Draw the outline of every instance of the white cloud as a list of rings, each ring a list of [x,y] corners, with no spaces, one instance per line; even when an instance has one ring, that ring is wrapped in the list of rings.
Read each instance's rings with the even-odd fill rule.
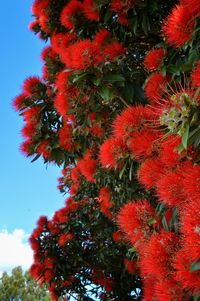
[[[23,229],[16,229],[11,233],[10,233],[6,230],[4,230],[0,231],[0,275],[4,271],[10,272],[14,267],[21,266],[25,270],[29,268],[33,261],[33,253],[29,245],[27,240],[28,236]]]

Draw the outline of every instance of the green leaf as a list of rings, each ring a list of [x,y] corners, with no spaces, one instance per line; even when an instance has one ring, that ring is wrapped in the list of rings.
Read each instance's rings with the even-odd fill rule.
[[[128,249],[128,252],[133,253],[137,252],[135,248],[136,247],[130,247],[132,248]]]
[[[169,231],[169,227],[167,223],[167,221],[164,215],[162,218],[162,222],[163,226],[166,231]]]
[[[198,260],[192,263],[190,267],[190,272],[194,272],[200,270],[200,259],[198,259]]]
[[[108,101],[108,100],[112,99],[113,95],[113,91],[106,86],[102,86],[99,91],[100,94],[103,99]]]
[[[83,80],[89,75],[87,73],[83,73],[79,75],[77,75],[73,78],[72,82],[75,83],[79,81]]]
[[[38,154],[31,160],[31,163],[35,162],[35,161],[42,155]]]
[[[126,169],[127,163],[128,162],[126,162],[123,167],[119,174],[119,178],[121,179]]]
[[[154,224],[158,222],[157,221],[154,217],[150,219],[150,220],[146,223],[150,226]]]
[[[185,123],[184,132],[182,136],[182,144],[185,149],[187,148],[188,143],[189,131],[190,127],[189,122],[187,122]]]
[[[200,299],[200,294],[193,296],[193,300],[195,301],[199,301]]]

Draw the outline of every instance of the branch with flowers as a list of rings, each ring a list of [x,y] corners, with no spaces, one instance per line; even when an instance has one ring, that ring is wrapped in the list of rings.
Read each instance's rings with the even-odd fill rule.
[[[30,239],[34,254],[34,262],[31,268],[32,275],[41,283],[47,283],[53,300],[72,296],[78,300],[137,300],[154,301],[197,300],[200,296],[199,252],[200,248],[200,209],[199,205],[200,183],[199,149],[200,145],[200,38],[200,2],[196,0],[181,0],[175,5],[174,1],[140,0],[117,1],[35,0],[31,8],[35,19],[30,25],[30,29],[49,44],[42,52],[43,69],[42,78],[35,76],[25,79],[21,94],[14,99],[13,104],[23,117],[25,124],[22,130],[24,140],[20,150],[34,161],[42,156],[45,163],[53,162],[63,168],[58,187],[61,192],[70,194],[63,208],[57,211],[51,220],[41,216]]]

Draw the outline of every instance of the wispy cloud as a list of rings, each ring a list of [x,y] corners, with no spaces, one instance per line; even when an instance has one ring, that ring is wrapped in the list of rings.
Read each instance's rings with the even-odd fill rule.
[[[23,229],[16,229],[11,233],[10,233],[6,230],[1,230],[0,233],[0,275],[4,271],[10,272],[13,268],[17,266],[21,266],[25,270],[29,268],[33,260],[33,254],[27,240],[28,236]]]

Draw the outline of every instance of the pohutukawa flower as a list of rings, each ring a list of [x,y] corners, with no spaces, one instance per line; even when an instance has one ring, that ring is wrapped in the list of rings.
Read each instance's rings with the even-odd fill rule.
[[[186,192],[188,199],[190,199],[197,203],[199,202],[200,192],[200,166],[198,165],[196,165],[192,166],[192,164],[187,166],[183,169],[184,175],[185,175],[183,183],[185,192]]]
[[[97,160],[93,159],[90,153],[87,153],[83,158],[78,161],[78,165],[77,165],[80,171],[80,173],[86,177],[87,181],[91,182],[95,182],[94,174],[95,174],[97,166]]]
[[[163,94],[164,94],[167,83],[167,81],[163,74],[157,72],[155,73],[154,73],[149,77],[144,89],[145,89],[145,92],[146,96],[152,105],[158,102],[162,99]]]
[[[153,119],[152,118],[152,115],[150,111],[147,107],[140,105],[136,106],[132,106],[127,108],[123,111],[122,111],[120,115],[117,116],[113,123],[113,132],[115,136],[125,141],[126,141],[131,138],[133,134],[139,131],[149,124],[149,120]]]
[[[26,156],[28,156],[30,153],[31,146],[33,143],[31,139],[29,139],[25,141],[20,145],[20,151]]]
[[[137,160],[151,157],[157,153],[158,149],[157,145],[159,142],[160,138],[160,134],[158,131],[144,128],[139,132],[135,132],[132,136],[128,143],[128,147],[132,152],[134,156]]]
[[[182,288],[182,286],[179,282],[175,280],[171,277],[166,277],[165,279],[158,281],[156,281],[155,288],[155,292],[156,300],[163,301],[172,301],[177,300],[175,301],[180,301],[184,300],[185,294]]]
[[[182,212],[180,216],[180,231],[183,235],[183,241],[184,247],[187,251],[188,249],[188,254],[190,254],[190,257],[191,261],[196,261],[199,259],[200,241],[200,203],[198,199],[198,201],[194,201],[190,200],[190,201],[186,206]]]
[[[97,3],[96,5],[95,0],[84,0],[83,3],[82,9],[85,15],[89,20],[94,21],[99,21],[99,17],[100,19]]]
[[[117,165],[119,161],[124,159],[127,154],[128,151],[126,146],[121,139],[113,137],[110,138],[104,141],[104,143],[100,146],[99,157],[102,167],[107,168],[105,167],[113,168],[117,167]]]
[[[126,51],[122,44],[117,41],[116,41],[112,42],[113,43],[107,45],[104,50],[104,55],[106,59],[107,60],[111,62],[115,61],[115,59],[119,58],[117,57],[124,56],[126,53]]]
[[[179,4],[173,8],[171,13],[167,18],[162,29],[163,29],[163,33],[166,38],[168,43],[173,46],[178,48],[179,47],[183,46],[186,42],[190,40],[191,37],[194,30],[194,27],[195,23],[190,14],[186,6]]]
[[[32,12],[35,16],[39,17],[44,14],[45,14],[49,6],[50,0],[35,0],[32,6]]]
[[[102,48],[103,47],[108,43],[108,40],[110,36],[110,32],[108,30],[104,29],[100,29],[96,34],[94,40],[94,42],[98,44],[99,46],[100,44]]]
[[[130,242],[136,246],[140,244],[140,241],[150,237],[149,236],[151,235],[151,231],[152,221],[156,221],[155,216],[155,211],[154,209],[146,199],[145,199],[135,202],[133,201],[126,204],[121,208],[117,217],[117,222],[121,230],[122,231],[126,234],[127,238]]]
[[[144,61],[144,64],[147,70],[151,71],[155,71],[162,63],[163,59],[165,55],[165,50],[163,48],[157,49],[152,50],[146,54]]]
[[[30,96],[35,93],[38,93],[39,91],[39,86],[41,83],[41,81],[39,77],[35,76],[31,77],[29,77],[24,81],[23,85],[22,89],[23,87],[23,92],[26,96]]]
[[[45,47],[44,47],[42,51],[40,56],[42,61],[45,62],[47,62],[45,61],[49,59],[54,60],[56,58],[56,54],[51,46],[47,46]]]
[[[164,175],[160,179],[157,183],[157,194],[160,200],[166,204],[170,206],[174,206],[178,207],[183,206],[187,201],[188,203],[188,199],[183,187],[183,177],[181,171],[176,170],[178,171],[170,171]]]
[[[178,236],[174,233],[162,230],[160,233],[156,233],[152,234],[146,246],[144,253],[141,257],[141,261],[142,273],[143,276],[147,276],[149,275],[154,277],[158,280],[163,280],[171,273],[174,254],[178,248],[179,240]]]
[[[200,14],[200,4],[199,0],[180,0],[180,2],[187,10],[189,15],[191,15],[191,17],[198,17]]]
[[[65,246],[66,243],[70,241],[74,238],[74,235],[71,233],[64,233],[60,235],[58,241],[58,242],[61,247]]]
[[[23,108],[24,104],[24,102],[26,99],[26,95],[22,93],[23,94],[20,94],[13,99],[12,104],[15,110],[18,111]]]
[[[88,39],[85,39],[75,43],[67,48],[65,52],[62,56],[61,60],[65,63],[68,68],[71,68],[77,70],[84,70],[90,67],[93,67],[98,65],[102,60],[102,58],[100,46],[93,42]]]
[[[74,16],[82,10],[82,3],[79,1],[75,0],[71,0],[71,1],[67,3],[63,10],[62,10],[60,18],[61,24],[67,28],[68,29],[74,29],[75,25],[75,23]]]
[[[200,279],[199,270],[191,272],[190,270],[192,262],[192,260],[190,254],[187,249],[181,248],[177,253],[174,260],[173,266],[175,270],[174,276],[177,281],[182,284],[183,289],[189,290],[192,294],[193,295],[197,295],[199,292],[200,283]]]
[[[69,95],[68,97],[67,93],[61,93],[63,94],[57,93],[56,98],[55,96],[54,106],[59,114],[62,116],[66,116],[66,114],[68,111],[70,106],[69,101]]]
[[[72,126],[69,124],[65,124],[59,131],[59,143],[62,148],[68,151],[71,151],[73,146],[72,145]]]
[[[181,141],[181,137],[177,135],[173,135],[169,137],[164,139],[163,140],[160,145],[159,158],[161,161],[163,165],[165,165],[166,168],[172,168],[179,164],[181,160],[184,156],[186,154],[179,154],[177,148],[180,145]]]
[[[152,158],[145,160],[139,168],[138,171],[138,179],[140,183],[144,185],[146,189],[150,189],[155,187],[157,183],[164,173],[164,167],[162,163],[159,159],[159,158]]]
[[[37,148],[37,153],[42,155],[44,158],[45,159],[49,159],[51,155],[51,149],[49,143],[50,145],[50,140],[48,139],[46,139],[41,142],[39,144]]]
[[[61,54],[62,54],[62,52],[66,50],[67,47],[71,44],[72,44],[77,41],[77,35],[69,32],[70,33],[63,33],[53,34],[51,37],[51,41],[53,49],[56,53]]]
[[[137,274],[138,272],[137,261],[135,260],[128,260],[126,257],[124,260],[124,264],[126,269],[128,272],[129,273],[133,275]]]

